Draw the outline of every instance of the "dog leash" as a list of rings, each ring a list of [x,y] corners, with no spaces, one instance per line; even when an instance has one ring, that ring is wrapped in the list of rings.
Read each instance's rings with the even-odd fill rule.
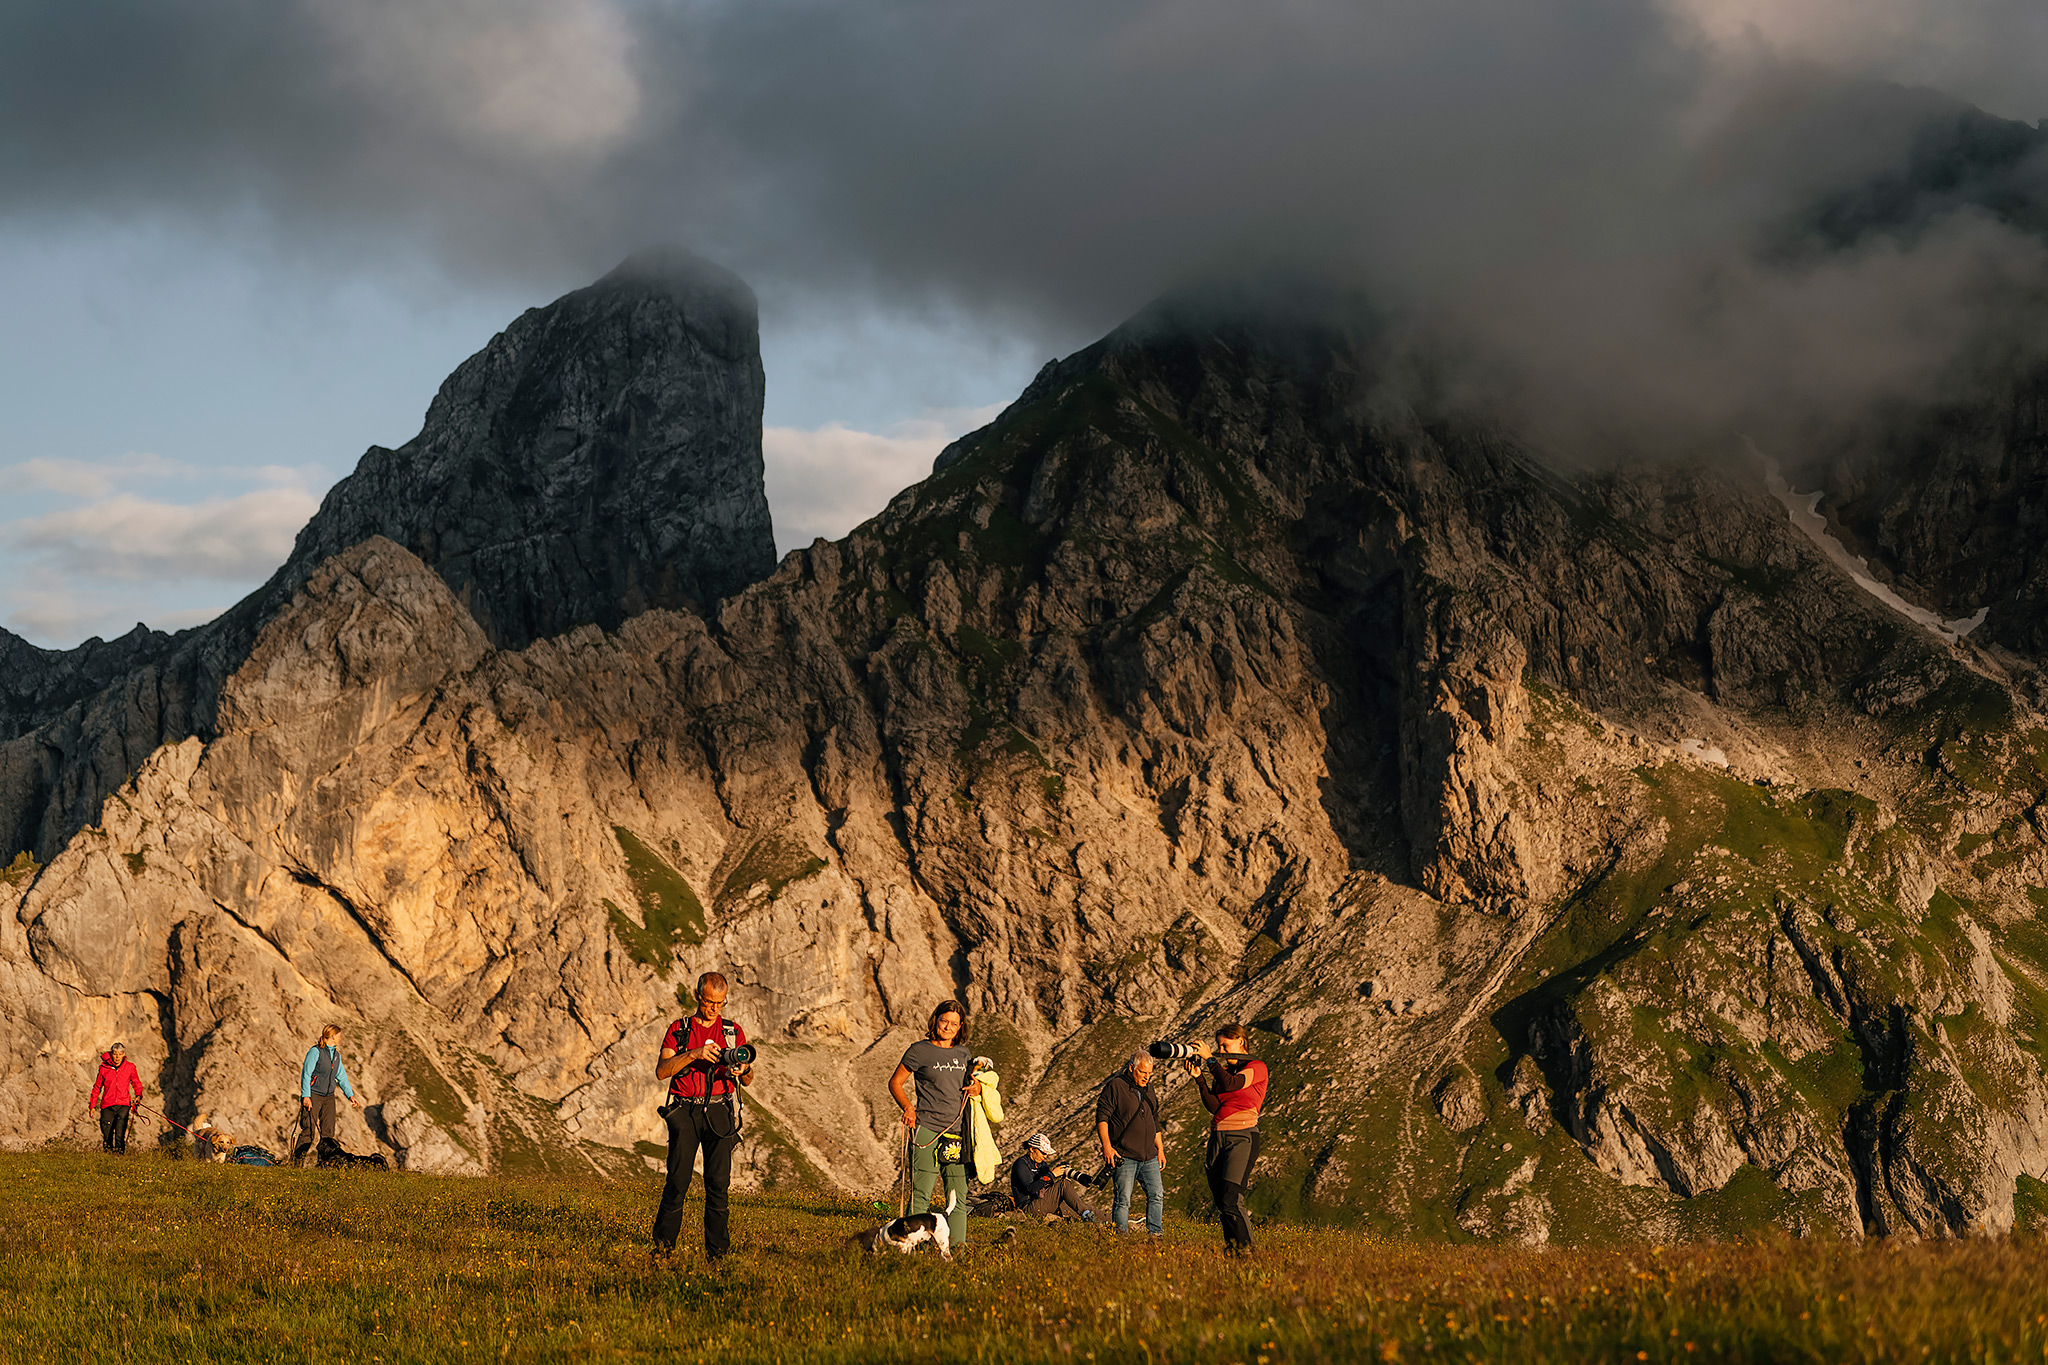
[[[133,1107],[141,1112],[153,1114],[169,1125],[189,1134],[191,1130],[185,1126],[169,1119],[167,1115],[142,1104],[138,1101],[133,1102]]]

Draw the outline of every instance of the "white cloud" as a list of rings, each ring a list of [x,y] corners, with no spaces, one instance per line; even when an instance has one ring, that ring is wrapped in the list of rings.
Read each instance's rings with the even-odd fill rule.
[[[835,422],[813,429],[770,427],[763,430],[766,485],[781,553],[810,543],[814,538],[836,539],[881,510],[896,493],[929,475],[933,461],[950,440],[993,419],[1003,405],[973,409],[929,409],[919,418],[894,424],[884,433],[860,431]]]
[[[38,458],[0,467],[0,483],[15,491],[42,491],[77,497],[103,497],[111,494],[120,483],[135,479],[179,477],[192,473],[188,466],[152,453],[133,452],[111,460],[95,461]]]
[[[302,485],[261,489],[235,497],[180,504],[148,500],[123,492],[86,504],[12,522],[0,528],[0,538],[67,573],[97,579],[161,582],[168,579],[254,580],[268,573],[287,557],[297,531],[318,507],[317,499]]]

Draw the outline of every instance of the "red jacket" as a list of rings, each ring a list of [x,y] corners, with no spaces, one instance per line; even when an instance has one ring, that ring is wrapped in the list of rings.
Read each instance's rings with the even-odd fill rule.
[[[112,1053],[101,1053],[99,1070],[92,1089],[89,1107],[95,1109],[108,1105],[131,1105],[142,1091],[138,1073],[132,1061],[124,1058],[117,1067],[114,1063]]]

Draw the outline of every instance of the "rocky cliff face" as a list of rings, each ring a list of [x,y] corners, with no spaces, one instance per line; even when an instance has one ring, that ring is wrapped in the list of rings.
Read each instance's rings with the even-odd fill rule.
[[[754,297],[738,278],[688,253],[670,248],[633,257],[597,283],[524,315],[446,380],[418,437],[396,451],[372,447],[351,476],[334,486],[273,580],[212,624],[172,637],[144,630],[67,652],[43,651],[0,635],[0,846],[50,859],[160,745],[214,733],[220,690],[263,628],[326,558],[379,534],[404,543],[439,573],[494,643],[516,646],[590,622],[611,626],[649,606],[705,607],[772,570],[775,558],[759,448],[763,388]]]
[[[2035,911],[2048,871],[2037,808],[2048,789],[2048,730],[2005,686],[1995,659],[1917,628],[1839,573],[1744,466],[1565,475],[1435,391],[1361,312],[1168,303],[1040,375],[1018,402],[847,540],[802,551],[710,614],[661,608],[505,649],[421,556],[387,538],[347,546],[308,575],[221,686],[214,732],[158,749],[57,856],[0,887],[0,1131],[31,1141],[75,1124],[91,1049],[117,1031],[186,1111],[285,1124],[295,1059],[320,1019],[354,1019],[374,1133],[424,1170],[623,1165],[659,1152],[650,1063],[690,978],[713,965],[733,976],[732,1011],[765,1046],[751,1180],[812,1173],[878,1191],[894,1174],[884,1077],[936,997],[968,999],[973,1044],[1002,1065],[1017,1126],[1080,1135],[1100,1079],[1145,1039],[1247,1019],[1275,1073],[1259,1202],[1277,1212],[1339,1205],[1406,1232],[1534,1239],[1793,1228],[1942,1234],[2010,1226],[2018,1180],[2048,1175],[2048,956]],[[1194,1105],[1168,1083],[1177,1189],[1194,1189]]]
[[[764,395],[755,300],[737,276],[672,247],[635,256],[592,286],[525,314],[447,379],[430,407],[421,434],[396,451],[372,447],[351,476],[334,486],[296,544],[281,577],[296,585],[327,558],[378,534],[404,545],[441,575],[493,642],[513,649],[588,622],[610,628],[652,606],[705,609],[772,570],[776,557],[762,477],[761,426]]]

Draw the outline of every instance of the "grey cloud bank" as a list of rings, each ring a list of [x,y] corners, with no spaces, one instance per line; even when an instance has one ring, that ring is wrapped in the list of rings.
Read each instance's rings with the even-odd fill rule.
[[[2040,7],[2004,1],[1750,4],[1750,0],[1370,3],[1323,0],[1051,0],[1028,6],[908,0],[845,4],[771,0],[369,0],[356,4],[112,0],[92,7],[37,2],[0,12],[0,215],[55,224],[80,215],[161,218],[255,242],[302,271],[426,259],[453,278],[559,293],[649,240],[684,240],[750,279],[770,316],[838,319],[868,311],[961,313],[1052,348],[1085,341],[1166,288],[1221,272],[1303,270],[1353,285],[1470,364],[1454,379],[1520,412],[1559,446],[1706,447],[1738,430],[1768,444],[1790,443],[1886,399],[1927,397],[2032,347],[2045,263],[2037,229],[1971,195],[1915,186],[1919,214],[1858,234],[1813,214],[1912,160],[1927,123],[1964,119],[1966,105],[1872,81],[1934,81],[2003,115],[2032,118],[2048,33]],[[2040,187],[2044,157],[2024,146],[1997,169],[2000,185]],[[841,441],[862,487],[894,464]],[[814,436],[804,458],[832,462],[833,441]]]

